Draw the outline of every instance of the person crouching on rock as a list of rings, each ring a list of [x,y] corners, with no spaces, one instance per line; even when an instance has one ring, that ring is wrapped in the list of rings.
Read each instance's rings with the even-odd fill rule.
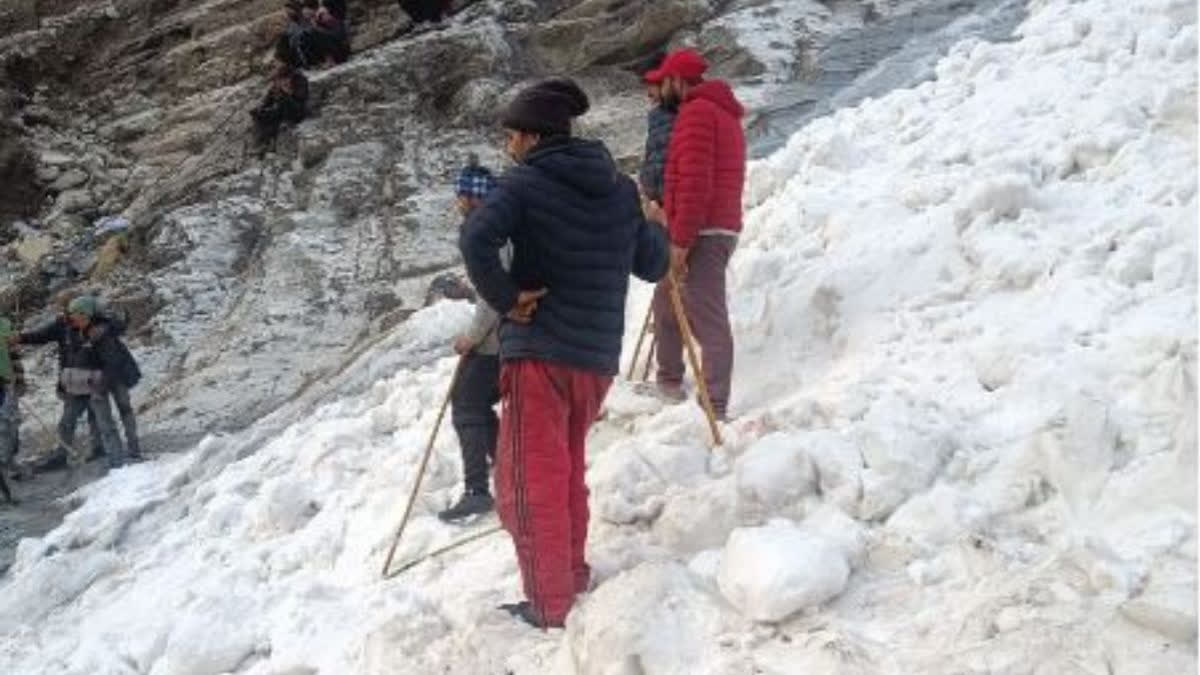
[[[53,342],[58,343],[62,362],[59,385],[64,399],[64,409],[58,425],[59,443],[63,445],[73,465],[82,464],[86,459],[75,447],[74,437],[79,418],[90,409],[94,415],[97,429],[110,466],[115,468],[125,464],[125,452],[113,418],[104,376],[105,366],[102,355],[108,351],[98,343],[111,338],[97,318],[98,309],[95,297],[83,296],[71,300],[67,308],[66,321],[54,321],[39,329],[10,337],[10,344],[38,345]]]
[[[315,38],[317,42],[319,51],[326,61],[326,65],[343,63],[349,59],[350,53],[350,46],[349,37],[344,18],[344,7],[341,8],[341,15],[330,9],[329,3],[325,1],[315,13]]]
[[[459,439],[463,461],[464,493],[458,502],[437,515],[444,522],[457,522],[493,510],[493,500],[489,488],[489,465],[494,461],[499,422],[493,406],[500,400],[499,383],[499,314],[480,298],[476,304],[473,318],[467,332],[457,337],[453,345],[461,360],[457,380],[451,396],[451,412],[453,425]],[[477,156],[472,155],[458,177],[456,185],[457,207],[465,219],[481,205],[497,182],[491,171],[479,165]],[[511,249],[506,247],[501,250],[502,264],[507,271],[511,261]]]
[[[298,124],[306,117],[309,92],[308,81],[300,71],[282,62],[277,67],[272,77],[270,88],[259,106],[250,112],[255,124],[256,140],[260,152],[264,152],[277,136],[282,123]]]
[[[572,137],[572,120],[588,111],[589,99],[573,80],[551,78],[521,91],[503,113],[507,152],[517,165],[508,171],[486,201],[472,212],[462,230],[460,245],[470,278],[483,299],[503,318],[500,330],[502,416],[495,468],[496,504],[501,523],[513,538],[527,601],[501,606],[519,619],[538,627],[562,626],[576,596],[590,588],[591,571],[585,559],[589,514],[585,467],[587,435],[618,369],[630,273],[652,283],[666,275],[669,254],[665,231],[644,219],[635,182],[621,173],[604,143]],[[510,241],[513,248],[511,270],[505,271],[500,252]]]
[[[17,350],[12,346],[6,344],[7,354],[0,364],[0,491],[8,503],[16,503],[7,484],[7,473],[19,479],[15,459],[19,451],[19,425],[20,421],[18,399],[25,389],[24,370]],[[6,317],[0,319],[0,332],[6,336],[11,334],[11,321]]]
[[[446,0],[398,0],[401,7],[410,17],[414,26],[424,23],[436,24],[442,21],[449,9],[450,2]]]

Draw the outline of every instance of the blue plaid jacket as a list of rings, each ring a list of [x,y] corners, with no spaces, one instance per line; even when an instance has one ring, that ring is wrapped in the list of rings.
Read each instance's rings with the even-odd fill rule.
[[[456,195],[473,198],[481,200],[485,199],[492,189],[496,187],[497,181],[491,171],[486,168],[478,166],[466,166],[459,174],[456,184]]]

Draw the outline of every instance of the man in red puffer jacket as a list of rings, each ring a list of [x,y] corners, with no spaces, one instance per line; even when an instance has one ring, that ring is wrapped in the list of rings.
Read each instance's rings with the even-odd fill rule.
[[[726,270],[742,226],[742,198],[746,169],[746,146],[741,122],[744,110],[726,81],[702,79],[708,65],[700,54],[688,48],[670,53],[659,68],[647,77],[662,80],[664,103],[680,105],[668,150],[665,174],[664,213],[671,243],[671,276],[659,284],[654,301],[655,330],[658,341],[657,381],[660,392],[670,400],[684,400],[682,338],[669,293],[673,278],[682,284],[682,295],[687,316],[702,351],[706,382],[717,418],[725,420],[731,391],[733,343],[726,298]]]

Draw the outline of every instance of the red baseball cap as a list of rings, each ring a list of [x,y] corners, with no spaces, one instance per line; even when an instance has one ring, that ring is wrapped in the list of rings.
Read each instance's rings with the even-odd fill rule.
[[[654,84],[662,82],[665,78],[673,76],[680,77],[686,80],[699,80],[707,69],[708,65],[704,58],[695,49],[685,48],[670,52],[657,69],[647,72],[644,77],[645,82]]]

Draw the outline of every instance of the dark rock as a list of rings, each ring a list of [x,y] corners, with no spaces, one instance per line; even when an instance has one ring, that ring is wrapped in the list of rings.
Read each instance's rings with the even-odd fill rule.
[[[432,280],[426,294],[424,306],[429,306],[443,299],[475,301],[476,294],[468,281],[459,272],[446,272],[439,275]]]
[[[394,292],[381,290],[373,292],[368,295],[364,304],[364,309],[370,318],[374,319],[402,306],[403,302]]]

